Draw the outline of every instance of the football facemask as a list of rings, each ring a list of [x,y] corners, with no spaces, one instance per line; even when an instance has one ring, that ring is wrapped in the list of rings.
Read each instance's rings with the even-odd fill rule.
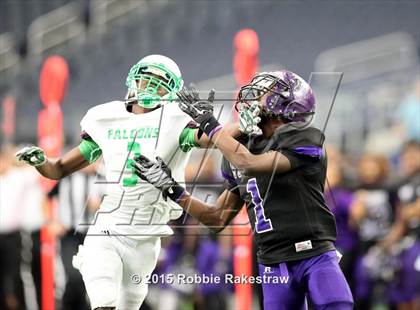
[[[288,86],[285,82],[279,79],[276,76],[266,73],[260,74],[253,78],[250,83],[242,87],[239,91],[236,104],[237,106],[237,110],[239,110],[239,107],[243,108],[253,102],[258,101],[266,94],[270,92],[279,96],[284,99],[287,99],[287,96],[290,94]],[[284,88],[279,92],[273,89],[277,82],[279,84]],[[265,108],[262,105],[261,108]]]
[[[154,57],[157,59],[148,59],[153,62],[147,62],[142,60],[132,67],[127,77],[126,84],[128,91],[126,98],[127,101],[136,101],[142,107],[150,109],[171,101],[176,98],[176,92],[180,90],[183,84],[183,82],[178,67],[169,59],[163,56],[149,56],[144,59]],[[166,64],[158,61],[168,62],[170,61],[173,63]],[[174,66],[174,70],[169,70],[169,67]]]

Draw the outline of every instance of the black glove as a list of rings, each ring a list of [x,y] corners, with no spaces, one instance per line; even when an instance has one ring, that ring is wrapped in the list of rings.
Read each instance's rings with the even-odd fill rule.
[[[160,157],[156,157],[156,161],[152,161],[142,154],[138,156],[134,157],[132,164],[134,171],[141,179],[153,185],[158,189],[162,191],[162,195],[165,201],[167,200],[167,196],[176,202],[181,198],[186,191],[184,187],[180,186],[172,177],[170,168],[166,165]]]
[[[180,109],[185,113],[189,115],[199,126],[199,127],[209,138],[222,127],[218,121],[214,118],[213,113],[213,104],[215,91],[211,89],[207,100],[200,99],[197,91],[194,87],[188,88],[184,87],[181,91],[177,92],[177,95],[180,100],[179,105]]]

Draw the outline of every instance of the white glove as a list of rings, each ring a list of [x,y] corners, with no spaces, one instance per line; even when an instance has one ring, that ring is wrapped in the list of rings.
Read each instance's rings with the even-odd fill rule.
[[[43,165],[46,162],[47,158],[44,151],[40,148],[35,146],[27,146],[15,153],[16,158],[20,161],[23,161],[30,165],[35,167]]]
[[[249,106],[241,105],[239,112],[239,130],[243,133],[250,135],[262,135],[262,130],[258,126],[258,124],[261,120],[260,116],[259,118],[260,109],[257,101],[253,101]]]

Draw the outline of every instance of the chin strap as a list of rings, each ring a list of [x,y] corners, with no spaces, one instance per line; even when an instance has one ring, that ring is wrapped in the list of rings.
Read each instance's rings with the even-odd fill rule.
[[[310,112],[300,112],[290,111],[285,113],[279,114],[271,113],[264,110],[263,110],[260,115],[262,119],[261,122],[263,122],[265,120],[270,118],[275,119],[279,119],[289,121],[293,121],[294,118],[298,116],[304,116],[302,117],[310,116],[315,114],[316,113],[312,111]]]
[[[315,112],[297,112],[291,111],[284,114],[283,115],[284,118],[291,120],[293,120],[294,117],[299,116],[310,116],[315,114]]]

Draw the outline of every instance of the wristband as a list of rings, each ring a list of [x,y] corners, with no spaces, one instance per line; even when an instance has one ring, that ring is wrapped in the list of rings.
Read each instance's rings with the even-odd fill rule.
[[[183,186],[179,185],[176,181],[173,181],[173,185],[171,187],[162,190],[162,195],[166,202],[167,198],[168,197],[175,202],[178,203],[181,198],[185,195],[186,191],[186,190]]]
[[[215,118],[212,114],[208,113],[207,113],[200,117],[199,124],[199,128],[211,139],[214,134],[221,129],[222,129],[222,125]]]

